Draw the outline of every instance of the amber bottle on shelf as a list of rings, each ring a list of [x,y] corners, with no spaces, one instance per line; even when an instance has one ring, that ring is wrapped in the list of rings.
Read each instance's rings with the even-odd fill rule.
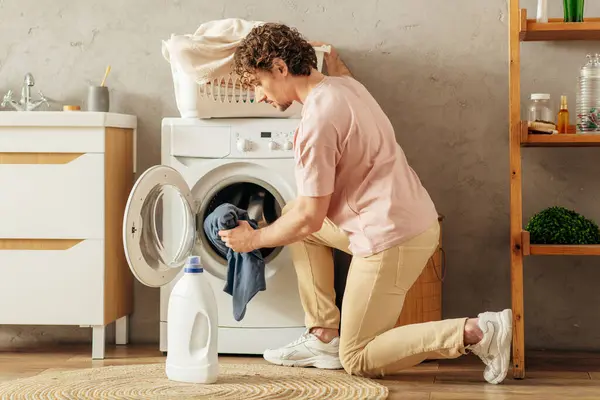
[[[561,103],[560,110],[557,117],[557,129],[559,134],[564,134],[568,133],[569,125],[569,113],[567,103],[567,97],[563,95],[561,98]]]

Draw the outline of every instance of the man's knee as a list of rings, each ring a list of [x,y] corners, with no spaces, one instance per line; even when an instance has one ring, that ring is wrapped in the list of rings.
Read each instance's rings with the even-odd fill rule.
[[[366,367],[365,363],[364,352],[364,348],[354,349],[350,350],[342,343],[340,346],[340,359],[342,366],[347,373],[353,375],[364,377],[370,377],[370,374]]]
[[[359,352],[351,356],[341,357],[340,361],[341,361],[342,366],[347,373],[351,375],[359,376],[364,377],[370,377],[370,375],[366,368],[363,365],[362,358]]]

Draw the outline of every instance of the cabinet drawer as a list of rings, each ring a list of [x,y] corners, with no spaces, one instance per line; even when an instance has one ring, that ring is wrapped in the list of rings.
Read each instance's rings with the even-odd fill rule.
[[[104,227],[104,154],[86,154],[0,153],[0,222],[0,238],[51,238],[102,239]]]
[[[104,245],[102,240],[46,240],[0,239],[0,315],[0,324],[87,325],[102,324],[103,318]]]
[[[98,127],[0,127],[0,151],[4,152],[57,153],[99,153],[104,152],[105,146],[104,128]]]

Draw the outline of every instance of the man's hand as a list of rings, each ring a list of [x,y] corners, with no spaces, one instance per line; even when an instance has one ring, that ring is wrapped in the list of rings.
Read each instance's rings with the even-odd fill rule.
[[[309,44],[314,47],[326,46],[330,46],[331,49],[329,53],[324,53],[324,61],[327,68],[327,71],[330,76],[353,76],[349,69],[346,65],[341,59],[336,49],[330,44],[318,41],[309,41]]]
[[[324,58],[334,59],[338,57],[338,54],[336,50],[331,44],[319,41],[309,41],[309,44],[314,47],[329,46],[330,48],[330,52],[324,54]]]
[[[218,232],[219,235],[228,248],[230,248],[234,251],[240,253],[250,252],[256,249],[254,245],[255,231],[247,221],[241,220],[243,221],[238,221],[238,225],[236,228],[229,230],[223,230]]]
[[[262,248],[273,248],[294,243],[319,230],[325,220],[330,201],[331,195],[319,197],[299,197],[288,212],[280,217],[273,223],[261,229],[253,229],[247,221],[238,221],[238,225],[235,229],[218,231],[219,235],[227,247],[238,253],[250,252]]]

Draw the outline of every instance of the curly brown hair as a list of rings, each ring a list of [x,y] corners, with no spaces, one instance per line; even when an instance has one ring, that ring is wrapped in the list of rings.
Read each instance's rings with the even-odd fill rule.
[[[257,71],[268,71],[272,69],[274,59],[279,58],[286,64],[291,74],[297,76],[309,76],[312,68],[317,68],[317,57],[314,49],[302,35],[295,29],[279,23],[265,23],[254,28],[241,42],[234,55],[234,71],[240,78],[244,86],[255,85],[253,74]]]

